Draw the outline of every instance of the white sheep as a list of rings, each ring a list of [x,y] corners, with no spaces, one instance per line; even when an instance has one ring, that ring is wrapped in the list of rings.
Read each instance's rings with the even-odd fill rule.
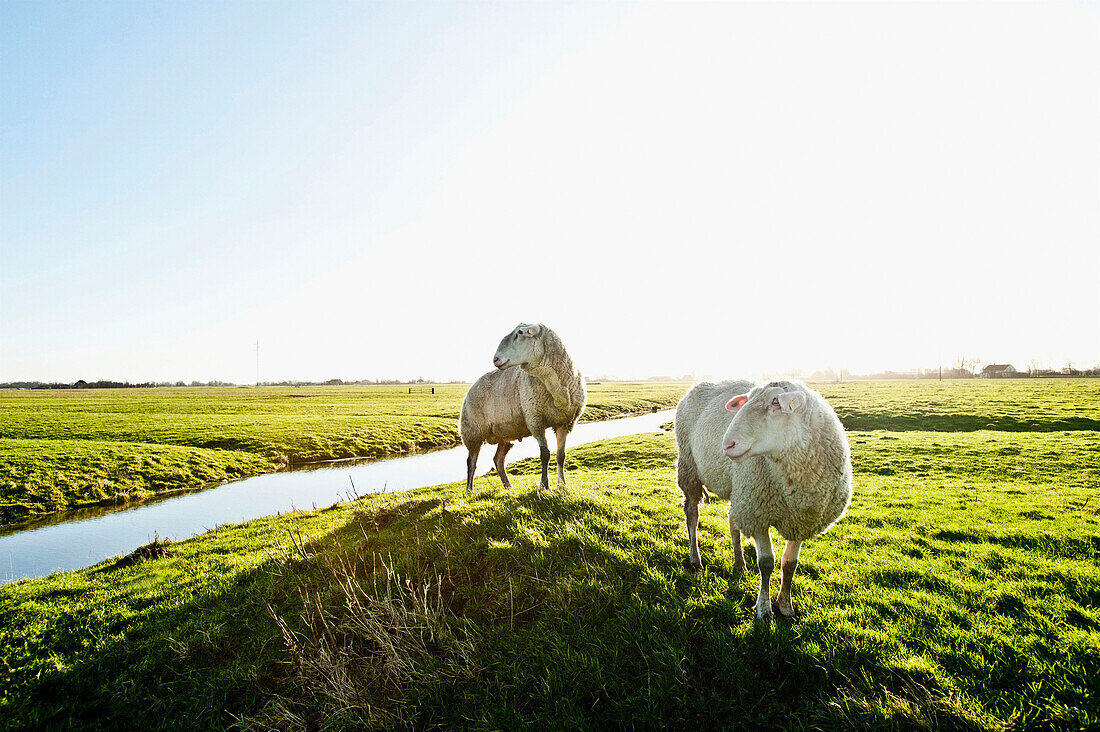
[[[842,424],[824,397],[799,383],[779,380],[760,387],[744,381],[696,384],[678,403],[674,425],[678,448],[677,480],[685,498],[684,505],[690,544],[690,564],[695,570],[702,567],[697,538],[700,500],[705,497],[704,486],[729,502],[729,524],[735,552],[735,570],[745,571],[740,532],[752,537],[757,549],[760,585],[756,608],[758,619],[771,619],[770,582],[774,559],[769,528],[774,525],[787,542],[782,557],[782,578],[777,603],[780,614],[789,618],[794,611],[790,595],[801,543],[826,531],[845,514],[852,497],[852,472],[849,446]]]
[[[548,488],[549,451],[545,431],[548,427],[555,430],[557,446],[557,468],[559,485],[565,486],[564,466],[566,438],[585,408],[587,396],[585,383],[557,334],[543,324],[520,324],[502,339],[492,360],[497,370],[483,375],[471,387],[465,396],[460,415],[460,432],[462,441],[469,451],[467,462],[467,494],[471,491],[479,452],[482,443],[498,444],[494,458],[495,466],[505,488],[511,487],[505,468],[505,457],[514,442],[532,434],[540,448],[542,488]]]

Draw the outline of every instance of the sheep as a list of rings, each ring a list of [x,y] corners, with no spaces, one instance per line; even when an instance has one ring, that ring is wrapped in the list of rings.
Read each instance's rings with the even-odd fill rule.
[[[460,436],[468,451],[466,493],[471,492],[479,451],[484,442],[498,445],[493,461],[504,488],[512,487],[505,469],[505,457],[514,442],[532,434],[539,446],[541,462],[541,488],[548,488],[549,451],[544,430],[554,428],[557,445],[557,472],[559,486],[566,486],[564,470],[566,438],[586,407],[587,394],[585,383],[557,334],[545,325],[521,323],[502,339],[493,358],[497,370],[485,374],[472,385],[463,401],[460,417]]]
[[[755,387],[747,381],[727,381],[719,383],[702,383],[692,387],[676,406],[675,429],[678,450],[677,481],[682,491],[690,546],[689,566],[695,570],[702,567],[697,538],[700,500],[706,497],[705,487],[729,503],[729,525],[735,553],[735,571],[745,571],[740,532],[753,537],[761,579],[755,613],[761,621],[771,620],[770,579],[775,564],[769,528],[774,525],[787,542],[782,557],[781,587],[776,602],[780,615],[790,618],[794,612],[791,594],[801,543],[825,532],[844,515],[852,498],[852,471],[849,445],[842,425],[826,399],[798,382],[778,381]]]

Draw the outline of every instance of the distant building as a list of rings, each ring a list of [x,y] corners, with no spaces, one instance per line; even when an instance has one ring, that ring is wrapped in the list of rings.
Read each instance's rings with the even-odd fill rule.
[[[1009,378],[1014,377],[1017,373],[1016,369],[1010,364],[991,364],[984,367],[980,375],[983,378]]]

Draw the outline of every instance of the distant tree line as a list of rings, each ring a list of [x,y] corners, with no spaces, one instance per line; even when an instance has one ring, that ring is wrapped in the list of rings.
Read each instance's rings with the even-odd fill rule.
[[[902,380],[968,379],[981,377],[982,373],[974,367],[954,366],[945,368],[928,368],[899,372],[888,370],[880,372],[863,374],[851,374],[845,369],[837,374],[831,370],[817,371],[807,376],[797,373],[789,373],[783,375],[804,378],[808,381],[891,380]],[[1100,366],[1089,369],[1079,369],[1068,367],[1059,370],[1047,369],[1030,369],[1001,375],[1000,378],[1059,378],[1082,377],[1100,377]]]
[[[887,371],[865,374],[852,374],[846,369],[836,371],[829,369],[820,370],[807,374],[799,369],[770,375],[769,377],[793,377],[812,382],[840,382],[858,380],[935,379],[962,379],[979,377],[978,362],[973,360],[960,363],[950,368],[929,368],[912,371]],[[90,382],[79,380],[73,383],[25,381],[0,383],[0,389],[110,389],[188,387],[237,387],[236,383],[216,380],[206,381],[145,382],[133,383],[126,381],[100,380]],[[260,382],[260,386],[329,386],[445,384],[465,384],[464,380],[433,381],[418,377],[414,379],[377,379],[345,380],[337,378],[321,381],[286,380]],[[1040,368],[1035,361],[1028,363],[1028,370],[1011,373],[1010,378],[1043,378],[1100,377],[1100,363],[1088,369],[1078,369],[1070,365],[1058,370]],[[694,375],[686,374],[679,377],[655,376],[645,379],[652,382],[695,381]],[[616,381],[615,377],[605,376],[593,380],[600,381]],[[712,378],[707,374],[702,378]]]
[[[428,384],[464,384],[469,382],[462,380],[438,381],[418,377],[414,379],[374,379],[344,380],[335,378],[324,381],[303,381],[299,380],[267,381],[260,382],[259,386],[315,386],[326,385],[330,386],[379,385],[405,385]]]
[[[163,388],[178,387],[231,387],[242,386],[236,383],[217,380],[207,381],[144,382],[134,383],[127,381],[99,380],[90,382],[79,380],[73,383],[29,381],[16,381],[0,383],[0,389],[54,389],[58,390],[87,389]],[[394,385],[437,384],[465,384],[464,380],[432,381],[419,377],[415,379],[367,379],[348,381],[337,379],[330,379],[326,381],[287,380],[275,382],[261,382],[260,386],[309,386],[332,385]]]
[[[192,381],[188,383],[183,381],[169,382],[144,382],[134,383],[127,381],[99,380],[90,382],[82,380],[71,383],[31,381],[20,381],[0,383],[0,388],[17,389],[112,389],[139,388],[188,387],[238,386],[234,383],[215,380],[206,382]]]

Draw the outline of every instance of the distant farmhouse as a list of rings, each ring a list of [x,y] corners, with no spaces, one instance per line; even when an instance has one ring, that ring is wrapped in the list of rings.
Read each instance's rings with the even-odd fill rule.
[[[1018,372],[1011,364],[991,364],[982,369],[980,376],[983,378],[1011,378],[1016,376]]]

